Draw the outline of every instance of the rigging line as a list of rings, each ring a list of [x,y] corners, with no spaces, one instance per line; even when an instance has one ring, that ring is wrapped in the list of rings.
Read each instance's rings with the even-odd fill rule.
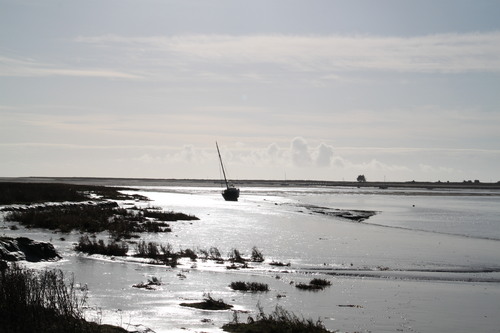
[[[227,188],[229,188],[229,184],[228,183],[224,166],[222,160],[219,148],[217,141],[216,140],[216,145],[219,158],[220,162],[220,163],[224,177],[224,180]]]
[[[219,163],[219,183],[221,188],[224,187],[223,175],[223,171],[221,166]]]

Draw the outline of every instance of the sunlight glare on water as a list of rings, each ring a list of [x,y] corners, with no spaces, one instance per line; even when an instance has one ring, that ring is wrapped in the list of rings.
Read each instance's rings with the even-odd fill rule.
[[[184,302],[199,302],[208,293],[233,305],[235,310],[243,310],[242,321],[248,314],[255,315],[258,303],[269,313],[277,304],[305,318],[321,318],[327,328],[340,331],[469,332],[480,326],[483,331],[493,332],[500,324],[494,312],[500,305],[500,275],[498,229],[499,206],[497,195],[448,195],[424,192],[384,191],[375,189],[294,187],[281,188],[257,187],[242,188],[239,202],[224,202],[218,187],[136,187],[127,193],[148,196],[150,201],[125,201],[122,206],[158,207],[166,211],[180,212],[197,216],[199,220],[170,222],[172,232],[140,234],[142,240],[172,245],[175,251],[183,249],[206,250],[216,246],[225,259],[234,248],[248,259],[254,246],[263,252],[265,263],[249,263],[250,269],[227,270],[228,261],[222,264],[210,261],[182,259],[177,268],[155,265],[130,257],[88,256],[74,252],[73,245],[80,233],[64,234],[64,241],[57,234],[31,229],[3,229],[3,233],[53,242],[64,258],[60,262],[29,264],[33,267],[57,267],[73,275],[77,283],[88,286],[87,318],[128,328],[149,327],[158,333],[185,331],[221,332],[220,327],[233,319],[233,311],[202,311],[179,306]],[[330,210],[372,210],[378,213],[361,222],[317,212],[314,207],[322,207],[322,212]],[[231,290],[229,284],[235,281],[250,281],[268,284],[271,291],[264,293],[244,293]],[[313,277],[326,278],[332,282],[331,286],[320,292],[299,291],[295,286],[299,282],[307,283]],[[131,287],[153,277],[160,279],[163,284],[150,290]],[[282,267],[268,265],[273,261],[291,265]],[[472,308],[463,302],[464,297],[476,307]],[[134,253],[134,244],[130,242],[130,253]],[[108,235],[102,234],[96,237],[105,239]]]

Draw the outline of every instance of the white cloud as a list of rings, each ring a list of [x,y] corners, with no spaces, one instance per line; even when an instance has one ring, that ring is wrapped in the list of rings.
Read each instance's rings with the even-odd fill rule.
[[[500,31],[491,33],[441,34],[406,38],[400,37],[317,35],[257,35],[243,36],[221,35],[197,35],[130,37],[114,35],[107,35],[91,37],[77,37],[76,42],[95,44],[109,47],[124,48],[131,54],[141,53],[143,61],[164,60],[166,55],[180,64],[208,62],[213,65],[226,66],[236,65],[240,66],[263,65],[268,64],[297,71],[320,72],[330,72],[356,70],[376,70],[406,72],[431,72],[449,73],[482,71],[487,72],[500,72]]]
[[[444,173],[451,174],[455,173],[460,172],[460,171],[454,168],[445,167],[439,166],[437,167],[426,164],[419,163],[419,169],[424,172],[427,173]]]
[[[364,174],[369,181],[394,180],[445,180],[460,181],[464,179],[480,179],[484,181],[495,180],[496,171],[495,167],[500,161],[500,151],[496,150],[404,148],[334,147],[325,142],[316,141],[312,144],[299,136],[290,140],[288,145],[273,143],[259,148],[248,144],[226,144],[223,148],[223,157],[233,179],[283,179],[285,173],[289,179],[355,180],[358,174]],[[6,175],[22,175],[27,165],[47,165],[46,169],[37,169],[36,175],[78,175],[101,176],[111,175],[115,176],[179,178],[217,178],[219,166],[215,147],[198,144],[161,146],[149,145],[106,145],[102,143],[83,145],[68,143],[60,144],[19,142],[21,143],[0,143],[0,152],[4,158],[1,163]],[[61,174],[52,174],[56,169],[48,167],[52,163],[69,165]],[[471,161],[458,164],[462,160]]]
[[[301,167],[305,167],[310,165],[312,161],[308,145],[305,139],[297,137],[292,140],[291,145],[291,153],[292,161],[295,166]]]
[[[50,64],[37,61],[32,59],[5,57],[0,55],[0,76],[9,77],[34,77],[57,76],[82,77],[95,77],[115,79],[136,79],[141,77],[141,76],[134,74],[116,70],[104,68],[73,68],[69,65],[65,64]]]
[[[50,76],[73,77],[93,77],[97,78],[159,80],[180,83],[188,81],[233,82],[271,82],[281,77],[287,79],[306,73],[314,77],[301,77],[313,85],[324,84],[325,80],[340,80],[340,72],[357,71],[383,71],[407,73],[439,73],[500,72],[500,32],[470,34],[440,34],[408,38],[398,37],[319,35],[191,35],[132,37],[116,35],[78,37],[73,40],[79,44],[97,46],[95,50],[82,47],[77,55],[66,54],[67,58],[76,60],[68,63],[14,55],[0,56],[0,77],[43,77]]]
[[[319,147],[318,146],[318,151],[316,159],[316,165],[320,167],[329,167],[331,164],[332,160],[334,156],[334,151],[333,147],[330,146],[325,144],[326,143],[321,143]]]

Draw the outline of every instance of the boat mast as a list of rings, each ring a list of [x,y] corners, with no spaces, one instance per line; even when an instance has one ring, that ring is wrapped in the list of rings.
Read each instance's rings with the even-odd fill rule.
[[[225,182],[227,188],[229,189],[228,181],[227,180],[225,171],[222,160],[220,152],[217,141],[216,140],[216,145],[221,165],[224,178]]]

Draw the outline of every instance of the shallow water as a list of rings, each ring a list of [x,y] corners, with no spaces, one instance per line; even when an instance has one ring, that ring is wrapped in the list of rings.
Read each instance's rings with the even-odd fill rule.
[[[497,314],[500,303],[500,193],[473,191],[390,190],[346,188],[268,188],[264,187],[242,188],[240,202],[224,202],[218,188],[200,187],[136,187],[139,193],[150,197],[151,202],[125,202],[124,205],[158,206],[164,209],[197,215],[200,221],[172,222],[173,233],[141,235],[143,239],[173,244],[174,249],[206,249],[215,245],[224,256],[234,248],[248,257],[254,245],[261,250],[267,261],[261,264],[251,264],[251,269],[231,270],[209,261],[186,262],[174,269],[127,260],[79,255],[71,249],[79,234],[65,235],[65,241],[58,240],[61,235],[33,230],[9,230],[6,222],[2,234],[23,235],[39,240],[52,240],[64,257],[62,261],[54,263],[31,264],[36,267],[57,267],[74,274],[76,281],[88,287],[88,318],[129,328],[140,324],[157,332],[190,331],[197,332],[220,331],[219,327],[233,319],[233,311],[203,311],[180,307],[181,302],[200,301],[206,292],[254,315],[258,303],[269,313],[277,304],[305,318],[321,319],[327,328],[344,332],[362,331],[381,332],[393,331],[412,332],[498,332],[500,321]],[[311,206],[345,210],[374,210],[377,214],[361,222],[315,213]],[[228,286],[233,281],[267,282],[271,290],[266,293],[251,294],[232,291]],[[309,281],[313,276],[332,280],[332,286],[320,292],[299,291],[294,283]],[[160,278],[164,284],[155,290],[132,289],[133,284],[145,281],[153,276]],[[268,265],[273,260],[292,264],[282,268]],[[241,321],[248,315],[240,313]]]

